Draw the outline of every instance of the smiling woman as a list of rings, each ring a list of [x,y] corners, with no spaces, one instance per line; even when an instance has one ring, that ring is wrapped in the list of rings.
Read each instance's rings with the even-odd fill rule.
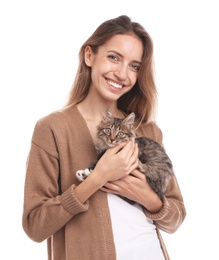
[[[134,35],[119,35],[114,36],[105,43],[98,48],[98,52],[94,53],[91,46],[87,46],[85,49],[85,62],[87,66],[91,68],[91,73],[92,83],[89,88],[89,93],[95,96],[91,99],[89,94],[80,104],[79,107],[85,104],[88,100],[92,102],[102,104],[102,107],[105,107],[106,100],[110,102],[119,100],[118,99],[126,93],[130,91],[135,84],[137,80],[138,72],[140,65],[143,53],[143,46],[141,40]],[[99,92],[99,95],[96,95],[95,92]],[[98,110],[99,113],[99,107]]]
[[[153,121],[157,94],[153,71],[153,45],[150,36],[139,23],[131,21],[128,16],[123,15],[103,22],[82,46],[79,53],[79,65],[73,86],[70,92],[68,101],[65,107],[42,118],[37,122],[33,133],[31,146],[28,158],[25,184],[23,218],[23,227],[28,236],[33,240],[39,242],[47,239],[48,247],[48,259],[60,260],[71,259],[121,260],[125,259],[154,259],[161,260],[169,258],[160,230],[170,233],[174,232],[180,227],[186,215],[183,199],[175,175],[171,180],[162,199],[151,189],[144,174],[137,170],[139,165],[138,154],[138,147],[132,140],[108,149],[98,162],[90,175],[81,184],[76,177],[76,172],[86,166],[97,158],[96,145],[96,139],[97,127],[107,107],[111,108],[112,113],[115,117],[124,118],[129,112],[134,112],[136,116],[137,136],[146,136],[162,144],[162,131]],[[130,204],[116,195],[122,196],[137,203]]]

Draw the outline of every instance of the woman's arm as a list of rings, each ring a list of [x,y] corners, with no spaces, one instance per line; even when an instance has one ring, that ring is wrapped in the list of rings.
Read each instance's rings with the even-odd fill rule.
[[[127,198],[140,204],[149,210],[150,212],[155,213],[159,211],[162,207],[163,203],[162,202],[158,196],[152,189],[147,182],[145,174],[137,170],[133,170],[132,174],[122,178],[122,179],[111,182],[106,183],[104,187],[100,189],[103,191],[108,192],[122,196]]]
[[[59,159],[60,157],[55,138],[55,135],[47,123],[41,122],[36,126],[33,136],[31,147],[27,163],[25,185],[24,196],[23,219],[23,227],[28,236],[35,241],[40,242],[46,239],[52,235],[65,225],[70,219],[79,213],[87,211],[89,207],[89,197],[108,181],[118,179],[126,175],[137,166],[137,152],[133,143],[129,143],[110,149],[99,161],[95,169],[92,173],[84,182],[80,183],[77,187],[73,184],[62,193],[60,185],[60,176],[65,173],[61,172]],[[125,146],[121,151],[118,150]],[[128,157],[124,155],[129,154]]]
[[[27,164],[25,184],[24,195],[23,216],[22,221],[24,230],[29,237],[36,242],[40,242],[46,239],[63,227],[74,215],[85,211],[89,208],[89,203],[82,204],[77,198],[74,191],[76,185],[71,185],[64,193],[60,194],[59,179],[59,165],[57,157],[50,154],[36,144],[32,143]]]
[[[168,189],[162,201],[159,198],[153,191],[150,187],[145,178],[144,174],[136,170],[131,173],[135,176],[128,176],[116,181],[105,184],[103,188],[100,189],[103,191],[121,195],[137,202],[143,206],[143,209],[147,217],[153,220],[157,226],[162,230],[169,233],[173,233],[177,230],[184,220],[186,216],[186,211],[182,195],[179,187],[177,181],[176,177],[173,177],[169,184]],[[163,135],[160,129],[156,124],[153,123],[139,129],[139,136],[146,136],[153,139],[158,142],[162,145],[162,139]]]
[[[150,212],[146,209],[144,209],[145,215],[155,221],[155,224],[162,230],[169,233],[174,233],[180,226],[183,222],[186,216],[186,211],[182,195],[179,187],[177,181],[176,177],[173,177],[169,184],[168,189],[164,197],[163,201],[163,205],[160,211],[154,214]]]
[[[137,145],[132,140],[128,143],[122,143],[112,148],[107,150],[103,156],[100,159],[96,165],[94,170],[92,172],[81,184],[76,187],[75,191],[77,196],[79,200],[83,203],[95,192],[100,189],[107,183],[111,181],[119,180],[125,176],[128,176],[130,171],[132,171],[137,167],[138,163],[138,149]]]
[[[155,221],[155,224],[162,230],[169,233],[172,233],[176,231],[184,220],[186,215],[186,212],[182,196],[180,191],[175,176],[172,180],[169,185],[168,190],[164,197],[162,202],[159,198],[150,187],[146,180],[144,174],[136,170],[131,173],[135,176],[128,176],[116,181],[107,183],[100,190],[123,196],[131,200],[135,201],[143,206],[143,209],[147,217]]]

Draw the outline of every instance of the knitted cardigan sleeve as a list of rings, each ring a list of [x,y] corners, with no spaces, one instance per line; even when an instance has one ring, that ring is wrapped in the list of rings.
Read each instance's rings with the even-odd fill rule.
[[[24,230],[31,239],[37,242],[40,242],[46,239],[63,227],[74,215],[88,210],[89,202],[82,204],[76,198],[74,191],[74,185],[71,186],[61,194],[59,190],[59,157],[55,135],[47,120],[39,120],[35,127],[30,150],[27,162],[24,196],[23,216],[22,221]]]
[[[163,206],[159,212],[157,213],[152,213],[147,210],[148,209],[143,209],[147,217],[153,220],[158,228],[166,232],[170,233],[174,233],[180,226],[184,220],[186,216],[186,211],[183,199],[177,180],[176,175],[171,181],[168,188],[163,200]],[[154,123],[152,123],[144,128],[141,133],[141,135],[147,135],[148,137],[153,139],[162,145],[162,132],[158,126]]]

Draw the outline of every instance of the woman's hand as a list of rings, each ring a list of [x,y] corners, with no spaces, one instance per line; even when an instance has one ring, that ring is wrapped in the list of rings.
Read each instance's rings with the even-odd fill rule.
[[[128,141],[130,142],[120,144],[112,148],[108,149],[98,162],[92,173],[88,175],[88,177],[75,188],[75,193],[80,202],[83,203],[94,193],[98,190],[104,185],[108,182],[118,180],[124,177],[129,175],[129,173],[133,171],[138,165],[138,146],[132,141]]]
[[[144,206],[148,210],[153,213],[157,212],[161,209],[162,205],[162,201],[160,199],[147,182],[145,174],[135,169],[136,170],[133,170],[131,175],[126,176],[118,180],[107,182],[100,190],[104,191],[105,192],[109,192],[115,194],[120,195],[136,202]]]
[[[96,175],[96,178],[101,179],[103,185],[108,182],[118,180],[129,175],[133,170],[137,168],[138,164],[138,146],[134,141],[130,141],[126,143],[122,143],[112,148],[108,149],[102,157],[101,157],[92,173]]]

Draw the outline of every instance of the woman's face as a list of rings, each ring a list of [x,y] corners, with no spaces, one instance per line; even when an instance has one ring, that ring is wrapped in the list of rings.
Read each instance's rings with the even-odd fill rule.
[[[91,83],[90,90],[89,94],[98,95],[99,97],[108,101],[116,101],[123,95],[132,89],[136,82],[141,61],[143,53],[143,46],[141,40],[136,37],[132,35],[115,35],[103,45],[99,47],[97,54],[93,53],[90,47],[87,47],[85,51],[85,61],[87,66],[91,67]]]

